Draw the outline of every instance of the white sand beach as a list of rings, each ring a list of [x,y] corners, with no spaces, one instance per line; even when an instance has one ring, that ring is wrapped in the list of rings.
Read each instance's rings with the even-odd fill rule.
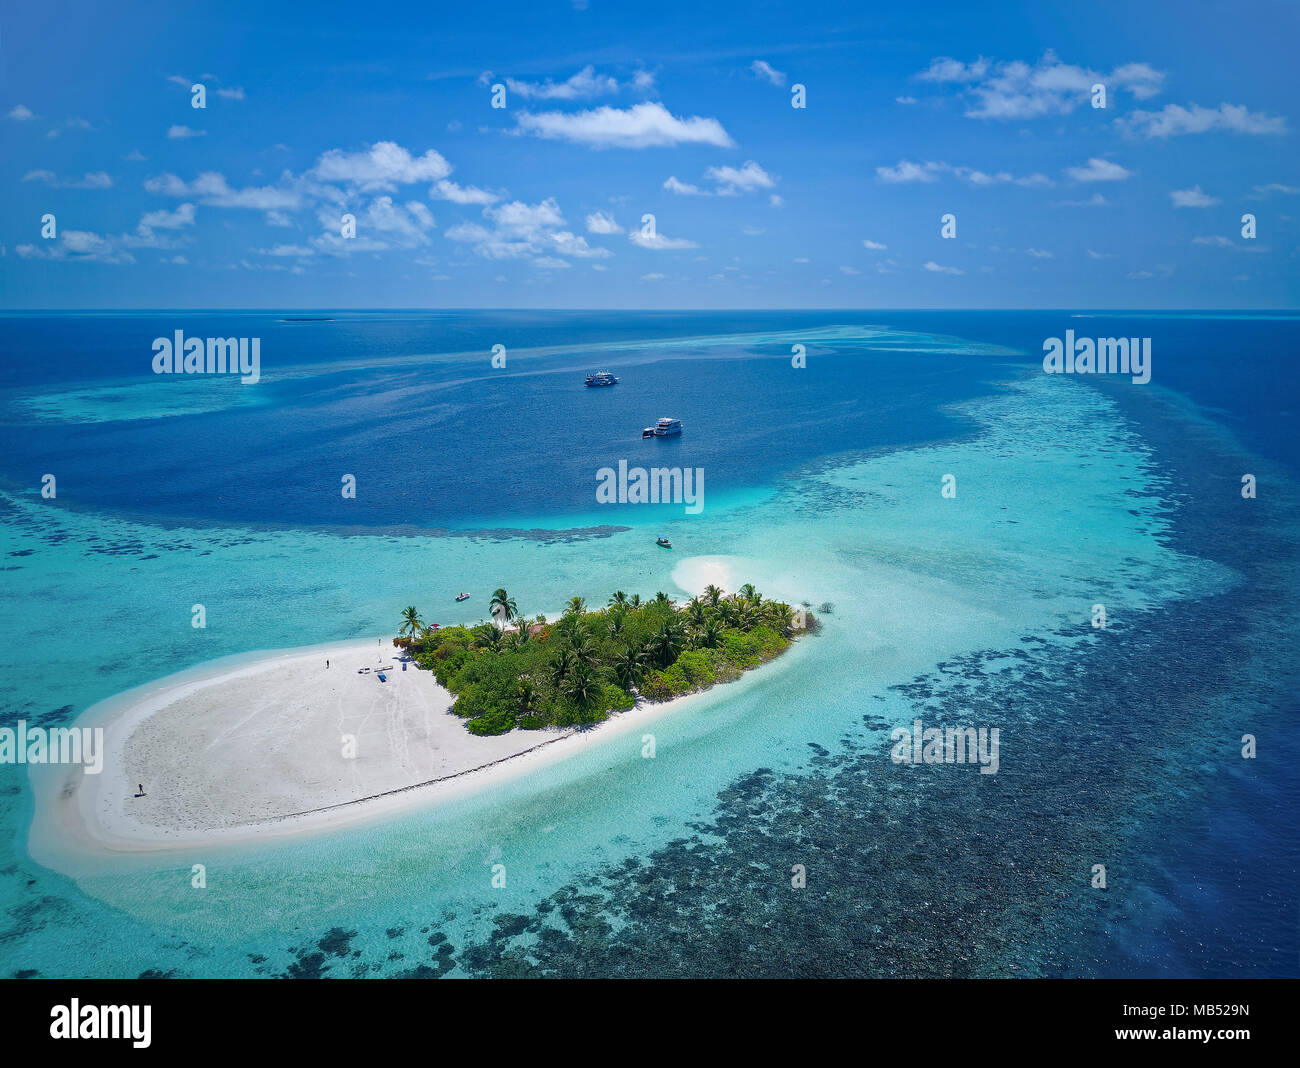
[[[516,777],[664,714],[700,695],[636,707],[588,730],[515,731],[503,736],[475,737],[450,710],[455,697],[411,662],[404,671],[391,643],[366,641],[293,650],[180,673],[92,707],[77,725],[104,727],[105,766],[99,775],[87,775],[78,767],[52,768],[32,782],[38,799],[31,841],[38,852],[42,841],[83,852],[135,853],[287,835],[342,826],[478,790],[504,779]],[[373,668],[391,667],[380,682]]]

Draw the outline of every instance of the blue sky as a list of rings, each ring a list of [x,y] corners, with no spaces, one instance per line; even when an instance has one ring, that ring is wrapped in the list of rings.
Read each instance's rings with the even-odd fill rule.
[[[1296,4],[1079,3],[725,4],[537,0],[483,4],[268,5],[14,4],[0,18],[0,290],[4,308],[353,308],[376,307],[762,308],[1296,308],[1300,202]],[[956,238],[940,237],[943,214],[956,215]],[[1241,215],[1256,215],[1257,237],[1243,238]],[[1092,107],[1090,87],[1106,85],[1106,108]],[[41,237],[43,214],[55,215],[57,237]],[[343,214],[356,217],[356,238],[341,236]],[[791,107],[793,86],[805,86],[807,108]],[[207,107],[192,108],[192,85],[203,85]],[[505,108],[492,108],[493,86],[504,86]]]

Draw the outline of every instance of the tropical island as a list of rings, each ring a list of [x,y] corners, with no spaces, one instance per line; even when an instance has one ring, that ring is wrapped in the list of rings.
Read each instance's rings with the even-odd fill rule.
[[[499,735],[518,729],[589,726],[604,720],[612,713],[632,708],[639,698],[649,702],[665,701],[730,680],[786,651],[797,633],[814,630],[817,621],[805,609],[766,599],[749,583],[730,596],[714,584],[680,607],[661,591],[650,601],[617,590],[603,609],[591,610],[581,597],[573,597],[558,621],[523,616],[505,589],[495,590],[490,605],[492,620],[475,626],[426,627],[414,605],[405,609],[395,646],[408,652],[417,667],[429,671],[456,699],[452,710],[475,735]]]

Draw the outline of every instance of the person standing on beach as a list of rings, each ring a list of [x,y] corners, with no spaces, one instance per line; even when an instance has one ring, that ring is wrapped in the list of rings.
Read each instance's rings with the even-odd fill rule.
[[[328,670],[329,667],[329,660],[327,658],[326,664]]]

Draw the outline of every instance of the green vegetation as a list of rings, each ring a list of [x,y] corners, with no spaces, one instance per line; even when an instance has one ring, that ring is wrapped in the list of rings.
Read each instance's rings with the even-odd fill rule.
[[[637,697],[660,702],[727,681],[785,651],[796,632],[816,627],[812,615],[783,603],[767,601],[749,584],[730,597],[714,586],[680,607],[662,591],[649,601],[617,591],[604,609],[591,610],[581,597],[572,598],[559,621],[549,624],[543,616],[527,619],[504,589],[496,590],[491,600],[494,622],[470,627],[426,628],[414,607],[406,608],[397,645],[408,650],[418,668],[432,671],[440,684],[458,696],[452,711],[466,720],[467,729],[478,735],[501,734],[511,730],[592,725],[616,711],[632,708]]]

